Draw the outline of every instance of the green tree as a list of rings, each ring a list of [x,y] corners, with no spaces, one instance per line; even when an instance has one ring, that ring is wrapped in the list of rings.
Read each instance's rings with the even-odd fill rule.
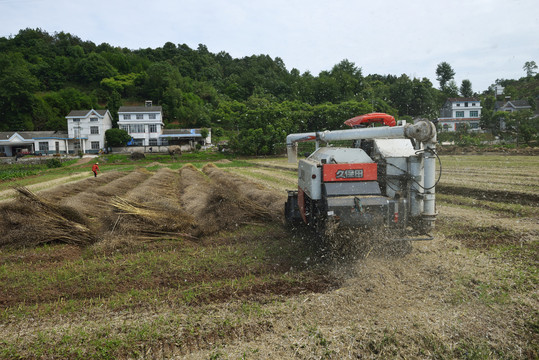
[[[459,95],[459,90],[457,85],[455,81],[454,80],[450,80],[445,87],[443,91],[446,96],[449,97],[458,97]]]
[[[183,83],[182,78],[178,70],[168,63],[166,62],[155,62],[148,69],[144,84],[144,91],[148,96],[148,98],[155,100],[158,104],[163,100],[164,94],[167,89],[182,88]],[[182,91],[187,87],[184,85]],[[187,90],[191,90],[188,87]]]
[[[395,107],[401,115],[409,115],[411,111],[410,107],[414,96],[412,82],[406,74],[402,74],[390,87],[390,95],[391,105]]]
[[[527,78],[528,77],[531,77],[536,74],[536,69],[537,71],[538,67],[535,61],[528,61],[524,63],[523,69],[526,73]]]
[[[34,130],[34,125],[32,119],[32,115],[35,108],[36,99],[33,93],[39,89],[39,82],[37,78],[31,74],[28,63],[25,61],[20,53],[4,54],[0,53],[0,118],[2,121],[0,125],[1,130]]]
[[[329,100],[333,102],[339,102],[353,99],[360,94],[363,88],[363,78],[361,70],[352,62],[346,59],[333,67],[329,74],[334,79],[337,86],[336,98]]]
[[[111,128],[113,129],[109,129],[105,132],[105,136],[106,140],[108,146],[115,147],[120,146],[124,146],[131,140],[131,136],[125,130],[116,128]]]
[[[120,106],[122,105],[121,98],[120,94],[116,91],[115,90],[111,92],[111,93],[107,98],[107,107],[111,114],[112,118],[112,122],[113,126],[116,126],[119,119],[118,111]]]
[[[460,88],[460,93],[462,97],[472,97],[473,95],[472,85],[470,80],[466,79],[463,79]]]
[[[110,77],[117,75],[117,70],[109,64],[107,60],[100,55],[96,53],[91,53],[86,57],[79,60],[76,67],[77,71],[80,81],[86,84],[99,83],[102,79]]]
[[[523,142],[529,145],[532,140],[536,140],[538,138],[539,130],[539,118],[533,118],[533,113],[529,110],[524,110],[511,113],[510,112],[509,119],[507,122],[507,130],[511,132],[515,135],[517,147],[523,143]]]
[[[442,63],[438,64],[436,69],[437,81],[439,81],[440,85],[440,90],[445,91],[447,83],[454,78],[455,73],[453,69],[448,62],[440,62]]]

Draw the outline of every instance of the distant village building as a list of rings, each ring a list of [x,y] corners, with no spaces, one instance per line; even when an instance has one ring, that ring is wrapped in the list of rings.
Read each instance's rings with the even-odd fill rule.
[[[67,154],[70,140],[67,132],[53,131],[21,131],[13,132],[0,132],[0,156],[8,157],[20,155],[31,154],[47,155],[54,154]]]
[[[69,143],[69,153],[96,153],[105,148],[105,131],[112,128],[112,116],[108,110],[73,110],[66,116],[68,129]]]
[[[30,154],[44,155],[59,154],[96,154],[105,149],[107,145],[105,141],[105,132],[112,127],[112,116],[108,110],[73,110],[66,116],[68,131],[38,131],[0,132],[0,157],[7,157]],[[125,130],[132,138],[128,145],[132,147],[156,147],[152,151],[160,151],[159,146],[178,145],[184,150],[188,151],[200,146],[211,144],[211,129],[207,129],[208,133],[204,138],[202,129],[164,129],[162,106],[153,106],[151,101],[146,101],[145,106],[122,106],[119,110],[119,128]]]
[[[459,97],[461,98],[448,98],[440,112],[440,116],[438,119],[438,123],[440,124],[442,131],[455,131],[465,124],[467,125],[469,129],[479,129],[479,126],[482,108],[479,99],[473,97],[469,98]]]
[[[526,100],[511,100],[511,96],[506,96],[504,100],[502,101],[497,101],[495,104],[495,111],[513,112],[517,111],[526,110],[531,110],[532,108],[528,101]]]
[[[162,145],[159,141],[159,137],[164,127],[162,115],[162,106],[153,106],[151,101],[146,101],[145,106],[121,106],[118,111],[119,119],[118,124],[119,128],[125,130],[133,139],[129,145],[140,146],[153,146]]]
[[[195,148],[197,144],[204,146],[211,143],[211,129],[208,129],[208,135],[204,138],[202,135],[202,129],[164,129],[162,135],[161,133],[160,138],[163,144],[178,145],[182,147],[182,151],[184,149]]]

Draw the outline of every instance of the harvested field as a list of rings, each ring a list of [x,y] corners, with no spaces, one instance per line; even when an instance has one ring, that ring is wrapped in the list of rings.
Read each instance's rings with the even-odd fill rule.
[[[33,193],[21,189],[18,201],[0,203],[0,358],[201,359],[289,359],[406,358],[535,359],[539,357],[539,330],[538,266],[539,214],[536,200],[539,161],[536,157],[514,156],[451,156],[442,156],[444,172],[438,191],[437,206],[439,214],[434,240],[396,247],[356,236],[357,245],[347,248],[352,253],[333,256],[321,248],[317,237],[309,231],[291,232],[282,225],[282,209],[286,194],[283,189],[296,187],[295,176],[283,159],[264,159],[262,167],[234,167],[234,162],[224,161],[201,168],[153,163],[134,171],[108,171],[99,176]]]
[[[158,237],[165,235],[176,235],[181,232],[185,236],[189,233],[194,225],[194,219],[182,207],[179,200],[179,173],[166,168],[160,168],[156,173],[122,196],[115,196],[111,202],[114,208],[114,222],[109,224],[111,235],[115,234],[115,238],[123,238],[130,235],[135,236],[139,235]]]

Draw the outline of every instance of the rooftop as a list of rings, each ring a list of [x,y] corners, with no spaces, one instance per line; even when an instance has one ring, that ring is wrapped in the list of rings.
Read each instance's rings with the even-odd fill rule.
[[[26,140],[39,139],[64,139],[68,138],[68,133],[63,131],[13,131],[9,132],[0,132],[0,141],[6,141],[10,139],[15,133],[19,134],[22,138]]]
[[[90,112],[93,110],[101,116],[104,116],[108,110],[96,110],[92,109],[90,110],[73,110],[65,117],[81,117],[85,116]]]
[[[129,112],[129,113],[138,112],[159,112],[163,111],[161,106],[121,106],[118,111],[118,113]]]
[[[475,101],[481,101],[477,98],[471,97],[459,97],[457,98],[448,98],[447,101],[452,102],[458,102]]]

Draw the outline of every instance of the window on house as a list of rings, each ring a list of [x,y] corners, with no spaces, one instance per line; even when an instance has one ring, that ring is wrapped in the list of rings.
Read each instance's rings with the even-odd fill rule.
[[[131,115],[129,114],[124,114],[123,117],[124,120],[129,120],[131,119]]]
[[[478,111],[470,111],[470,117],[478,117],[479,115],[478,116]]]
[[[153,138],[149,139],[149,146],[157,146],[157,139]]]
[[[96,117],[91,117],[90,120],[92,122],[97,122],[98,120],[98,118]]]
[[[49,150],[49,143],[47,142],[39,142],[39,150],[42,151],[48,152]]]
[[[136,114],[136,119],[138,120],[142,120],[143,118],[143,114]]]
[[[154,113],[150,114],[149,115],[149,119],[154,120],[156,119],[156,114],[152,114]]]
[[[471,122],[470,124],[470,128],[473,129],[478,129],[479,127],[479,123],[475,122]]]
[[[129,125],[121,125],[118,127],[122,130],[124,130],[129,133]]]
[[[464,111],[456,111],[456,117],[459,118],[459,117],[463,118],[464,116]]]
[[[157,131],[157,125],[155,124],[150,124],[149,127],[149,132],[152,133],[156,133]]]
[[[73,122],[80,122],[80,119],[73,119]]]
[[[5,153],[5,149],[4,146],[0,146],[0,153]]]
[[[472,103],[472,106],[476,106],[476,103]]]
[[[145,128],[144,124],[132,124],[130,127],[130,132],[133,133],[144,133]]]
[[[90,129],[90,134],[99,134],[99,127],[97,126],[91,126]]]
[[[459,106],[462,104],[458,103],[456,105],[457,107],[461,107]]]
[[[144,144],[144,139],[133,139],[133,145],[136,146],[143,146]]]
[[[80,144],[78,141],[73,143],[73,147],[75,150],[80,149]]]
[[[99,141],[92,141],[91,144],[91,149],[94,150],[99,150],[100,146],[100,145]]]
[[[466,102],[464,103],[465,107],[468,107],[468,102]]]

